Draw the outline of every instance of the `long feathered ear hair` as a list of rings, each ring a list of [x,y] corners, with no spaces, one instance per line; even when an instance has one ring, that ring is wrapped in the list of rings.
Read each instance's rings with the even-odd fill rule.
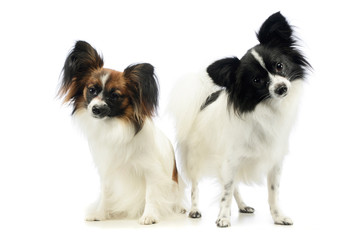
[[[103,59],[92,46],[88,43],[84,41],[77,41],[74,47],[70,52],[65,61],[64,66],[62,72],[62,79],[60,88],[58,94],[59,97],[64,97],[64,102],[74,102],[78,98],[82,96],[82,92],[85,86],[85,79],[95,70],[103,67]]]
[[[264,22],[260,28],[259,32],[257,33],[257,37],[260,43],[265,46],[271,47],[275,47],[279,48],[289,56],[291,56],[293,61],[297,64],[302,67],[302,71],[297,74],[294,78],[303,78],[305,74],[306,70],[312,69],[311,65],[306,59],[302,53],[297,47],[298,47],[297,39],[294,35],[293,30],[284,16],[279,12],[273,14]]]
[[[154,72],[154,68],[150,63],[146,63],[131,65],[124,70],[124,77],[129,81],[126,87],[132,92],[131,96],[131,100],[134,106],[135,121],[137,121],[138,131],[140,130],[146,117],[153,117],[156,113],[158,102],[159,88],[157,78]]]
[[[293,35],[293,31],[291,27],[283,15],[279,12],[273,14],[264,22],[260,28],[259,32],[257,33],[257,37],[260,43],[264,45],[280,47],[290,47],[295,44],[295,40],[292,35]]]

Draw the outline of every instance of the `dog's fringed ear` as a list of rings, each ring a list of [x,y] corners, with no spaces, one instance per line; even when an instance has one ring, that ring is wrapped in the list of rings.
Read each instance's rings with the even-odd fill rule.
[[[154,68],[151,64],[147,63],[143,63],[141,64],[131,65],[124,70],[124,76],[131,81],[131,85],[133,83],[137,90],[137,96],[134,97],[137,99],[133,99],[135,106],[135,111],[138,116],[137,117],[143,118],[144,115],[150,117],[154,115],[156,111],[158,104],[158,100],[159,90],[157,78],[154,72]]]
[[[277,12],[270,16],[262,25],[257,35],[258,41],[259,39],[260,44],[271,46],[286,47],[292,47],[295,42],[292,36],[293,31],[291,27],[288,23],[284,16],[279,12]]]
[[[234,83],[236,76],[236,71],[237,69],[240,65],[240,61],[237,57],[234,57],[230,58],[225,58],[217,61],[208,66],[207,71],[208,75],[212,78],[213,82],[218,85],[223,87],[227,87],[231,86],[232,83]]]
[[[74,47],[69,54],[66,59],[64,65],[62,73],[62,81],[61,86],[59,92],[59,96],[65,96],[65,102],[72,100],[81,95],[84,85],[83,79],[87,76],[93,71],[99,68],[102,68],[104,63],[102,58],[92,46],[88,43],[84,41],[77,41]]]

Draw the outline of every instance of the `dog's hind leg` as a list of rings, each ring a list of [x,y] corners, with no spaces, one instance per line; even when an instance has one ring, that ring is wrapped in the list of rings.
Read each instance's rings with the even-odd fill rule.
[[[194,179],[192,179],[191,200],[191,209],[189,213],[189,217],[192,218],[201,218],[201,213],[198,209],[199,195],[198,181]]]
[[[246,205],[243,200],[239,192],[238,187],[235,187],[234,190],[234,197],[237,204],[240,212],[243,213],[254,213],[255,209]]]

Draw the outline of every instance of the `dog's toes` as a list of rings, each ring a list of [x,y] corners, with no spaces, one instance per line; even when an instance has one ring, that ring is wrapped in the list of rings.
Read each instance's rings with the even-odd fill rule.
[[[202,215],[201,214],[199,211],[190,211],[189,213],[189,217],[192,218],[201,218]]]
[[[91,222],[92,221],[101,221],[101,219],[100,218],[92,217],[87,217],[86,216],[85,221]]]
[[[87,221],[101,221],[106,220],[105,214],[97,213],[90,211],[86,214],[85,219]]]
[[[251,207],[247,206],[243,208],[241,208],[239,209],[240,213],[242,213],[251,214],[255,212],[255,209]]]
[[[154,224],[158,222],[158,219],[156,217],[150,216],[143,216],[139,219],[139,223],[143,225],[149,225]]]
[[[181,208],[179,212],[181,214],[185,214],[186,213],[186,209],[185,208]]]
[[[177,213],[181,214],[185,214],[187,211],[183,206],[179,205],[180,206],[175,206],[174,208],[174,212]]]
[[[277,225],[293,225],[293,222],[289,217],[279,216],[274,219],[274,223]]]
[[[216,223],[217,227],[225,228],[226,227],[230,227],[231,225],[230,220],[226,218],[221,218],[217,219]]]

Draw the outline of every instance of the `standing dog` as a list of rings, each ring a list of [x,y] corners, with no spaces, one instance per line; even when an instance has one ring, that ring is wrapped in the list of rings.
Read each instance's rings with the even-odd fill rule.
[[[103,220],[120,217],[140,217],[140,224],[152,224],[158,222],[160,216],[181,210],[182,189],[178,184],[182,182],[177,173],[173,149],[170,142],[153,123],[152,119],[158,103],[158,85],[153,66],[147,63],[128,66],[123,72],[103,68],[103,60],[91,45],[83,41],[78,41],[68,56],[64,64],[61,87],[59,93],[65,100],[73,105],[73,117],[75,121],[87,137],[91,152],[99,173],[101,182],[101,191],[99,199],[89,210],[86,220],[90,221]]]
[[[216,176],[222,185],[223,189],[220,206],[220,211],[216,222],[219,227],[230,227],[230,213],[232,196],[234,196],[240,211],[246,213],[251,213],[255,210],[244,203],[237,188],[238,183],[260,182],[267,175],[270,210],[275,224],[292,225],[292,220],[284,215],[279,205],[278,198],[280,175],[284,157],[287,153],[289,135],[297,113],[304,78],[307,70],[310,66],[302,54],[296,47],[296,43],[292,29],[285,18],[279,13],[275,13],[265,21],[258,32],[257,37],[260,43],[251,49],[240,59],[235,57],[222,59],[215,62],[208,67],[206,72],[196,75],[192,75],[182,80],[173,95],[169,108],[175,120],[177,141],[180,154],[186,174],[192,184],[191,196],[192,204],[189,216],[193,218],[200,218],[201,214],[198,208],[198,182],[204,176]]]

